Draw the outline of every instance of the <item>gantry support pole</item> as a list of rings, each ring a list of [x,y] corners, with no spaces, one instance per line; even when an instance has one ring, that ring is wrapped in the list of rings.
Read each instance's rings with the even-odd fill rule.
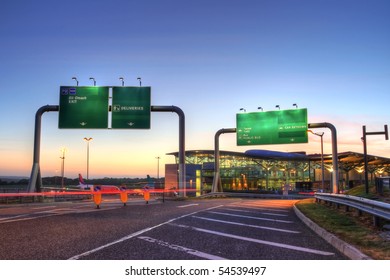
[[[323,122],[325,123],[312,123],[308,124],[308,128],[328,128],[331,130],[332,148],[332,163],[333,167],[332,186],[332,193],[339,193],[339,174],[338,159],[337,138],[337,132],[335,126],[329,123]]]
[[[228,133],[236,133],[236,128],[229,128],[225,129],[219,129],[215,135],[214,142],[214,175],[212,188],[211,192],[223,192],[222,188],[220,176],[220,171],[219,160],[220,156],[219,145],[219,138],[221,134]]]
[[[43,113],[53,111],[59,111],[59,105],[45,105],[38,109],[35,116],[34,144],[33,159],[33,164],[28,187],[28,192],[40,192],[42,185],[42,180],[40,170],[40,153],[41,131],[41,121]]]
[[[28,187],[28,192],[41,192],[42,182],[40,170],[40,154],[41,132],[41,121],[43,113],[51,111],[59,111],[59,105],[47,105],[42,107],[36,112],[35,121],[34,140],[33,163],[31,174]],[[186,196],[185,156],[185,116],[183,111],[179,107],[173,106],[151,106],[151,111],[158,112],[174,112],[178,114],[179,118],[179,191],[182,196]],[[111,105],[109,109],[111,111]]]

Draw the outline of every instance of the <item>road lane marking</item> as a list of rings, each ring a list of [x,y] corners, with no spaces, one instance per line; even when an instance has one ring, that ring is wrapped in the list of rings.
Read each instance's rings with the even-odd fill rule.
[[[200,257],[204,259],[213,260],[226,260],[226,259],[219,256],[214,255],[188,248],[179,245],[173,244],[160,240],[156,239],[146,236],[139,236],[138,238],[145,241],[152,243],[178,251],[186,253],[192,255]]]
[[[278,243],[264,240],[257,239],[241,236],[211,230],[200,228],[184,225],[172,223],[170,225],[197,231],[211,234],[226,237],[243,241],[246,241],[260,244],[272,246],[287,249],[309,253],[320,255],[329,256],[334,255],[334,253],[313,249],[297,246],[282,243]]]
[[[12,216],[1,218],[0,217],[0,222],[5,221],[7,221],[13,219],[19,219],[19,218],[28,216],[30,214],[22,214],[20,215]]]
[[[187,205],[176,206],[179,208],[184,208],[194,206],[200,205],[198,204],[185,204]]]
[[[78,208],[66,210],[65,208],[61,208],[57,209],[42,211],[24,214],[22,215],[18,215],[1,218],[0,219],[0,224],[5,223],[9,223],[23,221],[33,220],[37,219],[70,214],[79,214],[92,212],[99,211],[99,212],[104,211],[116,209],[116,208],[93,209],[87,210],[81,210]]]
[[[211,213],[221,215],[236,217],[252,219],[261,220],[277,222],[284,223],[292,223],[294,222],[290,221],[275,219],[266,218],[256,217],[243,215],[233,214],[221,212],[212,211],[208,211],[208,213]]]
[[[258,213],[264,215],[278,216],[282,217],[286,217],[289,215],[285,214],[271,213],[255,211],[242,210],[238,209],[227,208],[223,208],[223,210],[226,210],[236,212],[254,213]]]
[[[74,256],[68,259],[70,260],[74,260],[79,259],[86,256],[104,249],[117,244],[138,236],[144,233],[152,230],[161,226],[172,223],[173,222],[182,218],[197,214],[198,213],[214,209],[221,207],[223,207],[223,205],[218,205],[220,206],[216,206],[205,209],[200,210],[171,219],[167,221],[151,227],[146,228],[136,232],[114,241],[95,248],[91,250],[85,252]]]
[[[293,233],[295,234],[300,233],[299,231],[295,231],[282,229],[271,227],[260,226],[248,224],[241,223],[228,221],[221,220],[203,217],[197,216],[191,216],[194,218],[205,220],[209,221],[222,223],[236,225],[240,226],[244,226],[253,228],[269,230],[283,232],[289,233]]]
[[[283,209],[268,208],[264,207],[247,206],[240,204],[241,205],[231,204],[233,205],[229,205],[229,207],[240,208],[255,210],[269,211],[276,212],[280,212],[287,213],[291,212],[291,211]]]

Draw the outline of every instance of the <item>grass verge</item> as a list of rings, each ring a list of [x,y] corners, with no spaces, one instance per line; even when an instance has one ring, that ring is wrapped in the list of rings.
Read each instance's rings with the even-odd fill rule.
[[[390,260],[390,241],[381,230],[372,226],[372,218],[367,215],[359,216],[353,211],[347,212],[342,208],[336,209],[322,204],[316,203],[314,198],[300,200],[296,205],[297,207],[303,214],[321,227],[337,236],[341,239],[359,249],[360,251],[374,259],[381,260]]]

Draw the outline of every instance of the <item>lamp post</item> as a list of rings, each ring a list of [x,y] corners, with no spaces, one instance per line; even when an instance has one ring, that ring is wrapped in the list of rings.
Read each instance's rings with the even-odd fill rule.
[[[275,108],[278,108],[280,111],[280,105],[276,105]]]
[[[297,103],[295,103],[292,105],[296,108],[298,108],[298,107]]]
[[[96,86],[96,82],[95,78],[91,77],[88,79],[93,80],[93,85]]]
[[[65,161],[65,154],[67,150],[64,146],[63,148],[60,149],[61,153],[60,159],[62,160],[61,163],[61,178],[62,176],[61,183],[61,187],[63,190],[64,186],[64,177]]]
[[[258,107],[258,110],[261,110],[263,113],[263,108],[262,107]]]
[[[160,157],[158,157],[160,156],[156,157],[157,161],[157,180],[159,183],[159,165]]]
[[[122,86],[124,86],[124,79],[125,78],[121,77],[118,79],[121,80]]]
[[[76,86],[79,86],[79,82],[77,78],[78,77],[71,77],[73,78],[71,79],[76,81]]]
[[[240,108],[240,111],[246,112],[246,109],[244,108]]]
[[[385,136],[385,140],[387,140],[389,139],[388,132],[388,126],[386,125],[384,125],[384,131],[374,132],[368,132],[366,131],[366,127],[364,124],[363,129],[363,137],[361,138],[363,142],[364,162],[365,182],[365,191],[367,195],[369,192],[368,172],[368,167],[367,148],[367,135],[379,135],[384,134]]]
[[[142,84],[141,77],[138,77],[137,80],[139,81],[139,85],[141,88]]]
[[[86,138],[88,137],[84,137],[84,141],[88,142],[87,143],[87,181],[89,178],[89,142],[94,139],[92,137]]]
[[[324,132],[320,133],[314,133],[312,130],[308,130],[308,132],[309,132],[320,137],[321,139],[321,175],[322,179],[321,186],[322,190],[324,190],[324,165],[323,148],[323,138]]]

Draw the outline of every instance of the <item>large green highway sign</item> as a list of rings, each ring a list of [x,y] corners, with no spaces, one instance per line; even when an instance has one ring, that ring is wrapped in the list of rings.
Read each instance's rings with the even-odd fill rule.
[[[109,87],[77,87],[61,86],[60,89],[59,116],[59,128],[88,128],[93,129],[108,128],[108,111]]]
[[[308,143],[307,128],[308,127],[307,120],[307,109],[296,109],[292,110],[283,110],[264,112],[240,113],[236,115],[237,127],[237,145],[256,145],[281,144]]]
[[[112,114],[112,128],[150,129],[151,96],[151,87],[113,87]]]

